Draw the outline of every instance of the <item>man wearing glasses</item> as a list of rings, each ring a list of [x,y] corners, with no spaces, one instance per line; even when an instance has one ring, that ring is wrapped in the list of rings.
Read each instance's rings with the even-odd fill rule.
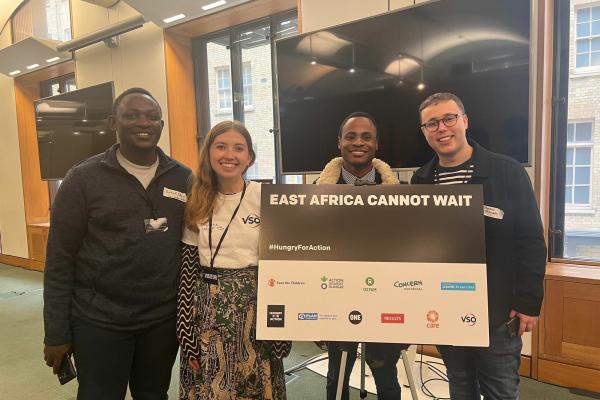
[[[490,346],[484,347],[437,346],[447,367],[451,399],[480,399],[480,393],[487,399],[519,399],[519,369],[522,344],[521,335],[532,330],[537,322],[543,296],[543,279],[545,271],[546,250],[541,219],[529,178],[523,167],[516,161],[506,156],[488,151],[466,136],[468,120],[463,104],[457,96],[449,93],[436,93],[426,99],[420,106],[421,129],[428,143],[437,155],[432,160],[414,173],[412,184],[483,184],[488,292],[488,306],[490,330]]]

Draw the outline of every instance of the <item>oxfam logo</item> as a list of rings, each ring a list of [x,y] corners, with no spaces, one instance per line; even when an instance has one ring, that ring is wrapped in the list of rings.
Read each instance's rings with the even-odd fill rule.
[[[328,278],[326,276],[322,276],[321,279],[321,288],[323,289],[327,289],[328,286],[327,283]]]
[[[375,282],[373,278],[371,277],[367,277],[365,280],[366,285],[368,286],[372,286]]]

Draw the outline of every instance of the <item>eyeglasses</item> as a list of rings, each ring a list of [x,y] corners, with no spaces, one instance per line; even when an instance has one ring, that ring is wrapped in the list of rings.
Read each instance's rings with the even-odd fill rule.
[[[451,127],[456,125],[459,116],[463,116],[467,114],[446,114],[443,118],[439,119],[434,119],[430,120],[425,123],[421,124],[420,127],[425,129],[431,132],[437,131],[439,127],[439,123],[442,122],[447,127]]]

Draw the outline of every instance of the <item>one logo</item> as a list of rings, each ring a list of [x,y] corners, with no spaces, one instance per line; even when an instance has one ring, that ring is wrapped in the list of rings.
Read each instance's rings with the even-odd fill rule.
[[[261,221],[259,216],[255,214],[249,214],[248,216],[244,218],[243,216],[242,221],[245,225],[249,225],[253,228],[255,228],[259,226]]]
[[[367,277],[365,280],[365,284],[370,287],[371,285],[372,287],[374,283],[375,283],[374,278],[370,277]]]
[[[427,328],[439,328],[439,322],[438,324],[439,318],[439,314],[438,312],[434,310],[430,310],[429,312],[428,310],[426,317],[428,322],[427,324]]]
[[[275,287],[276,283],[276,279],[274,278],[269,278],[267,281],[268,286],[271,287]]]
[[[348,317],[350,323],[354,324],[355,325],[360,324],[362,321],[362,315],[359,311],[355,310],[354,310],[352,311],[351,311]]]
[[[420,290],[418,291],[423,290],[423,285],[422,281],[418,280],[415,280],[411,281],[395,281],[394,283],[394,287],[399,288],[405,290],[409,290],[413,291]]]
[[[476,289],[476,283],[472,282],[441,282],[441,290],[444,291],[475,291]]]
[[[318,320],[318,313],[314,312],[310,312],[308,313],[298,313],[298,320],[302,320],[300,321],[307,320]]]
[[[326,276],[322,276],[320,279],[320,285],[321,289],[343,289],[344,287],[344,279],[334,278],[329,278]]]
[[[283,328],[285,323],[285,305],[267,305],[267,327]]]
[[[469,326],[472,326],[476,324],[477,323],[477,319],[475,315],[471,313],[461,317],[462,322]]]
[[[381,313],[381,323],[392,323],[403,324],[404,322],[404,314],[396,313]]]

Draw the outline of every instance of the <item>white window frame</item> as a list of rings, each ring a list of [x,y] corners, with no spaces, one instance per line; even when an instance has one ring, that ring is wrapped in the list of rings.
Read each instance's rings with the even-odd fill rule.
[[[590,148],[590,165],[579,165],[575,164],[575,150],[574,153],[574,157],[572,161],[573,175],[571,185],[568,185],[565,180],[565,192],[571,190],[574,199],[574,188],[577,186],[587,186],[584,184],[575,184],[575,167],[583,167],[587,166],[589,169],[589,183],[586,185],[589,186],[588,199],[587,203],[568,203],[565,197],[565,212],[574,213],[590,210],[593,193],[593,166],[594,160],[593,151],[594,121],[590,119],[586,119],[582,120],[569,120],[567,125],[574,125],[574,137],[576,140],[576,126],[579,124],[587,123],[591,124],[591,141],[576,141],[571,142],[567,141],[567,151],[570,149],[577,149]]]
[[[590,35],[586,36],[578,37],[577,30],[577,15],[579,10],[586,9],[590,8],[590,19],[591,17],[591,9],[593,8],[600,7],[600,2],[596,3],[584,4],[574,7],[573,28],[573,41],[574,39],[573,48],[573,70],[577,75],[581,75],[596,74],[600,73],[600,64],[592,66],[577,67],[577,46],[578,40],[586,39],[590,39],[590,51],[584,54],[591,55],[591,39],[600,38],[600,34],[596,35],[591,35],[591,25],[592,19],[590,22]]]
[[[217,106],[218,112],[231,112],[233,103],[232,92],[231,71],[229,66],[220,66],[215,68],[215,80],[217,99]],[[224,71],[228,78],[228,86],[220,86],[222,81],[220,78],[220,73]],[[228,101],[228,105],[226,104],[222,105],[221,100]]]
[[[243,85],[244,109],[249,110],[253,109],[253,101],[254,97],[253,94],[252,73],[252,69],[251,62],[247,61],[242,63],[242,77]]]

